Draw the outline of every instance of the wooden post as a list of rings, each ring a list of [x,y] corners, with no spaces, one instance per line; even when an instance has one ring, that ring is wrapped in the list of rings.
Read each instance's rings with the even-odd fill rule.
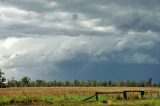
[[[124,90],[123,95],[124,99],[127,100],[127,92],[125,91]]]
[[[96,97],[97,102],[98,100],[98,92],[95,93]]]
[[[141,99],[145,98],[144,97],[144,93],[146,92],[142,91],[141,92]]]
[[[83,100],[84,101],[88,100],[96,96],[94,95],[88,98]]]

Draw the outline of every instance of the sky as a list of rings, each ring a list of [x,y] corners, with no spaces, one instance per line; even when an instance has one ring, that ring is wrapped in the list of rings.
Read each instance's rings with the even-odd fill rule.
[[[0,67],[5,74],[7,79],[13,78],[20,79],[24,76],[28,76],[32,79],[55,80],[87,80],[91,79],[100,80],[145,80],[151,77],[156,82],[160,81],[160,17],[160,0],[0,0]]]

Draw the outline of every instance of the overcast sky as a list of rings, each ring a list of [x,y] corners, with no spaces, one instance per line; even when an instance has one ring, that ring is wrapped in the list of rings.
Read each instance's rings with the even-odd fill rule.
[[[23,76],[28,76],[32,79],[57,80],[93,79],[100,80],[145,80],[152,76],[154,81],[160,81],[160,17],[160,0],[0,0],[0,67],[7,78],[13,77],[19,80]]]

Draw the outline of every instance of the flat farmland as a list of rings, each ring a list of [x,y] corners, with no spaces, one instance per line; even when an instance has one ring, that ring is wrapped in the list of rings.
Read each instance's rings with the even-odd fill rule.
[[[152,92],[160,92],[160,88],[148,87],[21,87],[19,88],[1,88],[0,91],[0,104],[3,105],[12,105],[26,104],[35,105],[35,104],[42,105],[64,105],[68,106],[73,105],[73,106],[78,104],[79,105],[85,106],[92,105],[103,105],[108,105],[110,106],[115,105],[119,106],[125,104],[126,106],[128,102],[129,105],[142,105],[142,106],[147,104],[152,106],[154,102],[154,104],[158,104],[159,98],[156,97],[160,95],[158,94],[152,94]],[[143,90],[148,92],[146,95],[145,93],[146,99],[142,100],[139,97],[138,99],[139,94],[133,93],[130,94],[134,96],[136,95],[135,99],[132,98],[131,100],[123,100],[122,96],[121,94],[111,95],[100,95],[99,98],[100,98],[99,101],[96,101],[95,98],[90,99],[86,101],[83,101],[87,98],[95,94],[95,92],[120,92],[128,90]]]
[[[160,88],[152,87],[20,87],[18,88],[1,88],[0,91],[0,95],[16,95],[23,94],[25,93],[31,95],[29,94],[33,94],[37,95],[35,94],[50,95],[60,95],[65,93],[72,94],[94,94],[96,92],[112,92],[128,90],[138,90],[155,91],[160,91]]]

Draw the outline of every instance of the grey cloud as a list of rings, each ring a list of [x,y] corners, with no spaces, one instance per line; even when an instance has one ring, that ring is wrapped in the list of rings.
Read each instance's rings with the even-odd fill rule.
[[[10,69],[10,71],[14,69],[13,73],[19,73],[23,75],[27,74],[32,76],[36,73],[42,73],[46,74],[46,77],[50,73],[57,75],[59,74],[66,73],[70,70],[74,70],[77,66],[71,65],[64,73],[64,69],[60,66],[69,62],[68,64],[72,64],[77,61],[77,65],[82,64],[79,66],[81,70],[74,72],[77,73],[81,72],[86,65],[87,64],[99,62],[116,63],[120,63],[147,64],[159,64],[159,55],[152,54],[155,50],[150,53],[145,51],[151,50],[156,47],[159,43],[160,39],[155,33],[150,32],[145,34],[136,34],[132,32],[130,36],[129,35],[122,38],[121,36],[100,36],[102,37],[94,36],[65,36],[44,37],[38,38],[25,37],[23,38],[10,38],[3,40],[1,40],[0,45],[1,52],[0,59],[0,64],[3,68]],[[156,51],[158,54],[160,51]],[[65,74],[63,74],[63,75],[65,79]],[[152,33],[152,37],[150,34]],[[9,73],[11,72],[6,72]]]
[[[48,11],[55,10],[58,5],[56,2],[48,0],[33,0],[35,1],[31,0],[22,0],[24,1],[20,0],[4,0],[0,2],[2,3],[2,4],[7,6],[10,5],[17,7],[23,10],[29,11],[33,11],[41,13]]]
[[[119,33],[117,34],[121,35],[129,31],[141,32],[145,32],[150,31],[159,33],[160,28],[159,21],[160,23],[159,15],[160,17],[159,9],[160,11],[159,5],[159,1],[155,0],[151,1],[138,0],[132,1],[134,0],[127,0],[121,1],[117,0],[116,2],[113,0],[102,0],[98,1],[94,0],[95,1],[87,0],[88,1],[80,0],[71,0],[67,1],[61,0],[50,1],[42,0],[34,0],[36,1],[26,0],[22,1],[16,0],[12,1],[3,1],[3,8],[5,3],[6,10],[8,7],[12,7],[18,12],[25,12],[26,15],[23,15],[15,13],[12,14],[12,17],[8,16],[8,13],[5,12],[1,13],[1,19],[3,15],[4,16],[11,21],[5,21],[1,29],[1,33],[6,32],[13,33],[13,29],[17,34],[29,35],[27,36],[38,35],[46,35],[44,36],[51,35],[63,34],[72,35],[78,35],[82,34],[87,35],[107,35]],[[112,27],[114,30],[111,32],[104,31],[109,27]],[[77,21],[73,20],[73,16],[77,16]],[[89,20],[96,20],[98,19],[101,21],[94,22]],[[3,32],[3,26],[8,25],[8,27],[5,27]],[[19,30],[19,26],[23,28],[23,30]],[[19,25],[16,24],[19,23]]]
[[[160,11],[159,4],[160,4],[159,1],[155,0],[151,1],[138,0],[132,1],[134,0],[126,0],[122,1],[118,0],[114,1],[115,0],[102,0],[98,1],[94,0],[94,1],[89,0],[84,2],[83,0],[82,1],[78,1],[66,2],[59,0],[61,1],[56,1],[63,5],[61,5],[62,10],[63,8],[67,11],[68,11],[86,14],[88,16],[90,16],[90,18],[96,17],[100,17],[104,19],[104,22],[102,23],[105,23],[109,25],[113,25],[119,29],[123,31],[134,30],[139,32],[140,31],[146,31],[151,30],[157,32],[159,32],[159,21],[160,21],[158,17],[159,17],[159,9]]]
[[[158,73],[160,58],[159,54],[160,52],[160,38],[159,33],[160,29],[160,18],[159,20],[160,13],[159,0],[146,1],[146,0],[80,0],[30,0],[1,0],[0,3],[0,64],[2,68],[6,69],[7,77],[15,76],[18,74],[22,76],[26,74],[35,78],[42,77],[43,74],[45,78],[51,79],[52,75],[57,79],[60,78],[69,78],[69,76],[76,74],[75,78],[85,70],[87,77],[93,76],[98,73],[97,70],[103,70],[99,76],[104,76],[103,74],[107,68],[117,70],[114,65],[125,70],[129,69],[130,64],[135,64],[131,67],[133,68],[140,65],[150,65],[151,70],[155,64],[154,72]],[[108,77],[114,73],[109,72]],[[102,69],[100,64],[102,64],[103,69]],[[138,70],[142,69],[140,66]],[[122,70],[116,74],[118,75]],[[60,76],[62,77],[55,77]]]

